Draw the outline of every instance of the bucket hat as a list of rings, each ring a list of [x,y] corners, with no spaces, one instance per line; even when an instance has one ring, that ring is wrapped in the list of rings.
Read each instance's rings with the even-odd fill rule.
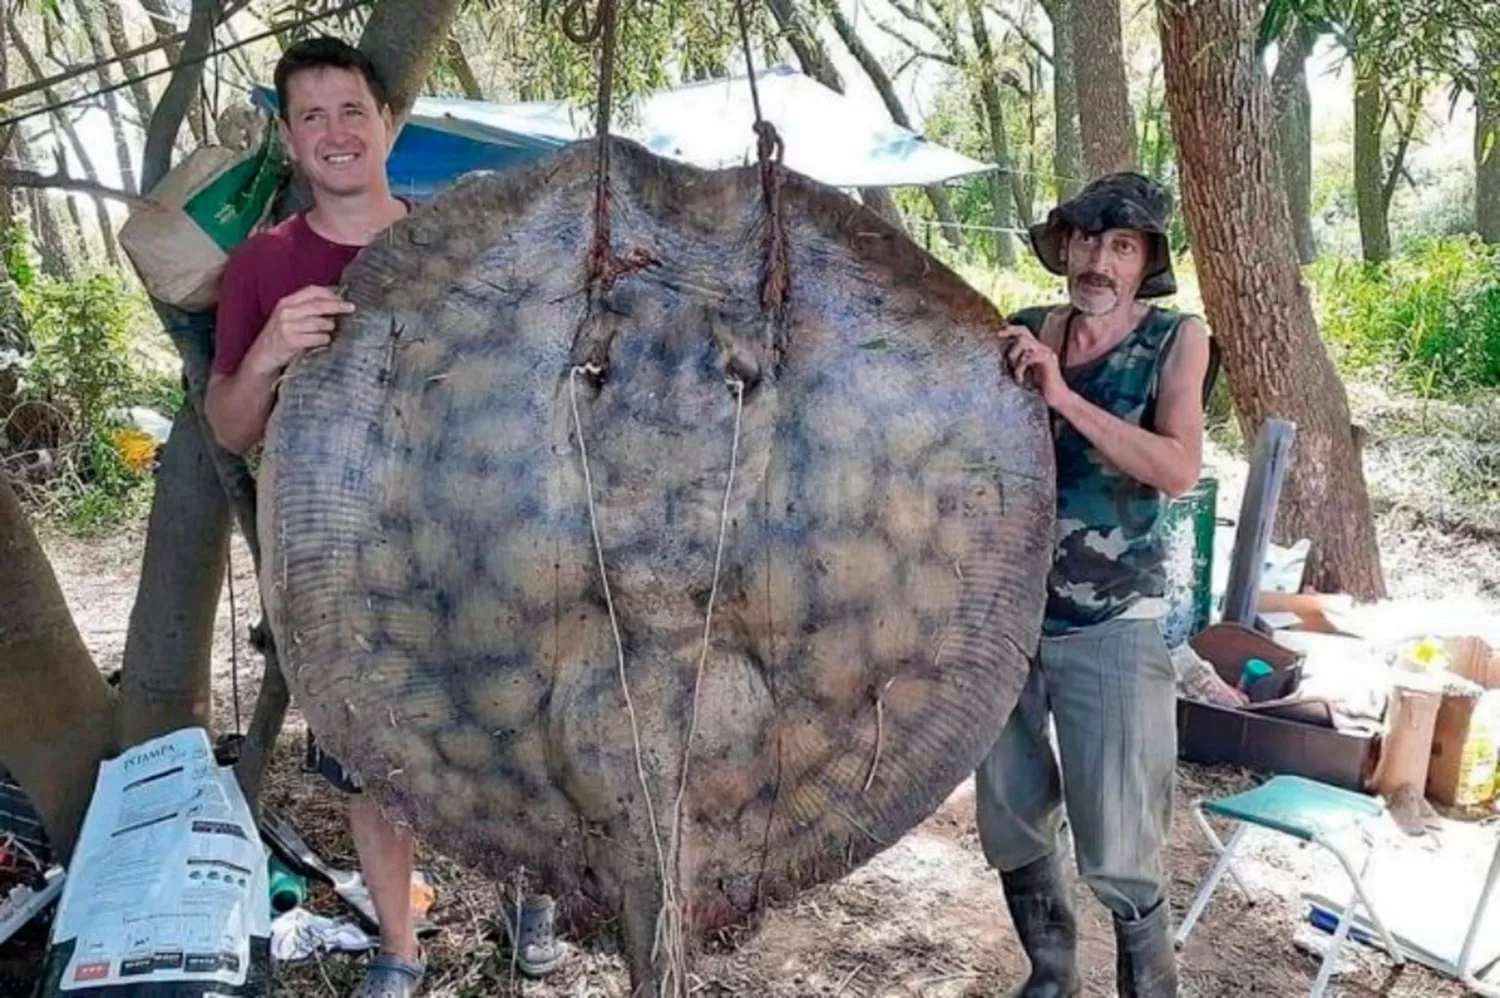
[[[1029,227],[1030,242],[1037,257],[1051,273],[1066,276],[1065,249],[1071,230],[1094,234],[1113,229],[1129,229],[1145,233],[1149,247],[1148,265],[1136,298],[1155,298],[1175,294],[1177,289],[1168,244],[1168,230],[1172,207],[1170,194],[1162,187],[1139,173],[1121,172],[1104,176],[1092,182],[1073,198],[1055,207],[1044,221]]]

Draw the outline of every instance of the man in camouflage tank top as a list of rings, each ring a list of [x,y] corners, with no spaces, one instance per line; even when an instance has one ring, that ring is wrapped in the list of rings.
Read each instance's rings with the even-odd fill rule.
[[[1059,856],[1059,833],[1067,813],[1080,875],[1115,918],[1118,992],[1124,998],[1167,998],[1178,993],[1162,856],[1170,824],[1175,766],[1175,673],[1158,625],[1164,610],[1163,544],[1158,531],[1167,499],[1192,489],[1200,474],[1203,424],[1202,388],[1209,361],[1208,335],[1200,320],[1147,303],[1176,291],[1166,235],[1171,201],[1164,190],[1138,174],[1124,173],[1100,178],[1030,231],[1033,248],[1047,269],[1067,278],[1069,305],[1024,310],[1011,318],[1008,374],[1037,388],[1051,410],[1057,470],[1057,538],[1040,647],[1018,707],[976,775],[978,823],[986,858],[1000,871],[1006,900],[1032,968],[1017,998],[1062,998],[1082,991],[1076,963],[1076,925]],[[1056,752],[1049,736],[1049,720],[1055,725]]]

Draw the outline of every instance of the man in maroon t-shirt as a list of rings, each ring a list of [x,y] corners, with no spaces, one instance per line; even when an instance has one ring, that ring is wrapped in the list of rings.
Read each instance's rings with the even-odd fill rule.
[[[221,282],[214,365],[206,397],[207,417],[219,442],[227,449],[242,454],[260,443],[275,399],[277,379],[297,356],[330,343],[338,317],[355,309],[334,291],[346,266],[378,233],[406,214],[409,207],[390,193],[384,165],[396,135],[385,87],[367,57],[343,41],[325,37],[296,42],[282,57],[275,70],[282,144],[311,185],[314,207],[248,240],[231,255]],[[317,770],[349,795],[350,826],[364,877],[380,920],[381,952],[370,964],[357,998],[409,998],[417,993],[424,971],[409,905],[414,846],[410,831],[388,821],[375,801],[361,794],[357,779],[313,746]],[[562,954],[551,930],[551,899],[534,897],[506,918],[521,968],[536,977],[551,971]]]

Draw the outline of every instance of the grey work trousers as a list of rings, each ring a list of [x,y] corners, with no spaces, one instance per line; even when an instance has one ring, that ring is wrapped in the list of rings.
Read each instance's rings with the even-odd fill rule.
[[[1103,904],[1120,919],[1133,920],[1151,912],[1165,897],[1166,881],[1161,857],[1171,824],[1176,750],[1175,673],[1156,620],[1133,619],[1112,621],[1058,637],[1044,637],[1015,711],[976,774],[977,823],[988,864],[1000,871],[1019,869],[1056,851],[1065,802],[1080,875]],[[1055,722],[1058,756],[1054,752],[1048,734],[1049,711]]]

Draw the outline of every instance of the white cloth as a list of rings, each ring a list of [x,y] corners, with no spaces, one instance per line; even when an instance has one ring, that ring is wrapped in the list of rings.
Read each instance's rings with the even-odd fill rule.
[[[274,961],[282,963],[295,962],[306,959],[318,953],[335,951],[358,952],[374,948],[378,942],[356,923],[348,921],[339,921],[314,914],[301,906],[278,915],[272,922],[271,952]]]

